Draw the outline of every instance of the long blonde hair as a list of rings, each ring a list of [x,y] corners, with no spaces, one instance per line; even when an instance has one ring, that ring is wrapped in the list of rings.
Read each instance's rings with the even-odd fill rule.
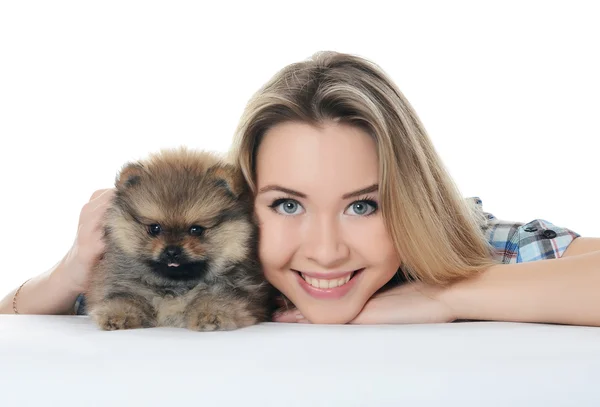
[[[484,236],[482,225],[484,221],[462,196],[444,166],[423,126],[412,107],[392,81],[379,66],[358,56],[333,52],[319,52],[307,60],[289,65],[282,69],[251,98],[246,107],[236,131],[230,157],[241,169],[251,190],[256,193],[255,162],[257,150],[266,131],[274,125],[288,121],[296,121],[318,125],[328,120],[337,120],[358,126],[368,132],[376,142],[379,162],[379,186],[381,211],[387,230],[402,261],[401,271],[406,278],[437,284],[446,284],[471,275],[497,263],[492,256],[492,248]]]

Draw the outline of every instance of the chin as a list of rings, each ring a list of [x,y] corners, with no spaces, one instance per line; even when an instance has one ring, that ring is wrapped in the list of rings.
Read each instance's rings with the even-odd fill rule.
[[[360,306],[340,303],[342,301],[336,301],[338,304],[329,304],[309,305],[302,307],[298,307],[303,316],[312,324],[346,324],[352,321],[360,312],[364,304]]]
[[[374,291],[372,285],[365,281],[360,274],[354,284],[359,283],[351,291],[339,298],[321,299],[315,298],[305,292],[300,285],[303,283],[297,273],[293,272],[293,279],[270,278],[269,274],[266,275],[268,281],[294,304],[307,321],[313,324],[330,324],[334,325],[347,324],[356,318],[362,310]]]

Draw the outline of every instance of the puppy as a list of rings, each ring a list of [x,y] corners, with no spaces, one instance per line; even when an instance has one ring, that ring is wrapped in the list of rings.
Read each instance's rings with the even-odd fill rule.
[[[163,326],[186,328],[199,331],[231,330],[266,321],[270,318],[270,285],[264,280],[257,256],[257,227],[254,221],[251,198],[239,171],[212,153],[182,149],[164,150],[141,161],[126,164],[117,176],[115,197],[105,216],[105,254],[95,268],[87,296],[90,317],[104,330],[111,330]]]

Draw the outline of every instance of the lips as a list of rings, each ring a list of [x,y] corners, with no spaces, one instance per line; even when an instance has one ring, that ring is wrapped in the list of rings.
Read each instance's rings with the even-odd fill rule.
[[[345,277],[326,279],[315,278],[307,275],[301,272],[301,277],[310,285],[315,288],[335,288],[343,285],[347,283],[352,278],[353,273],[346,274]]]
[[[321,274],[293,270],[297,280],[301,287],[311,296],[318,299],[339,299],[345,295],[355,286],[356,282],[362,274],[363,269],[359,269],[351,272],[341,272]]]

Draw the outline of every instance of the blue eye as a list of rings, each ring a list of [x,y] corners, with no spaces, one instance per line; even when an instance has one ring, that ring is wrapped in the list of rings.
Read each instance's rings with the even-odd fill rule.
[[[376,202],[372,200],[362,200],[360,201],[356,201],[350,204],[351,205],[347,208],[353,212],[348,215],[357,216],[366,216],[370,215],[378,210],[378,206]]]
[[[278,199],[268,206],[278,213],[285,215],[296,215],[302,212],[302,207],[299,202],[293,199]]]

